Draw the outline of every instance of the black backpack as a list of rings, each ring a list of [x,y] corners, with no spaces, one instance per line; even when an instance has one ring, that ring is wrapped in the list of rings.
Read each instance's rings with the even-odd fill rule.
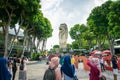
[[[17,65],[16,67],[17,60],[15,59],[13,59],[12,65],[12,69],[15,70],[17,70]]]
[[[20,70],[24,70],[24,64],[23,59],[20,64]]]
[[[52,68],[48,68],[45,72],[43,79],[44,80],[56,80],[55,69],[58,67],[53,67],[55,68],[50,69]]]

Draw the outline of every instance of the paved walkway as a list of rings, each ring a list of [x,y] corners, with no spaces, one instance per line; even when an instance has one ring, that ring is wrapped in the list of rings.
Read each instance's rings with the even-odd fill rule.
[[[44,73],[48,66],[49,65],[46,65],[44,61],[39,62],[41,61],[30,61],[27,65],[27,70],[28,68],[27,73],[28,80],[44,80],[42,79],[44,74]],[[79,69],[77,71],[77,75],[79,79],[80,80],[89,80],[89,72],[84,70],[83,69],[83,64],[81,63],[79,63]],[[113,77],[112,72],[109,71],[106,71],[102,73],[107,77],[107,80],[113,80]],[[15,80],[18,80],[18,72],[20,71],[17,71],[16,78]],[[120,74],[119,72],[118,79],[119,80],[120,80]]]

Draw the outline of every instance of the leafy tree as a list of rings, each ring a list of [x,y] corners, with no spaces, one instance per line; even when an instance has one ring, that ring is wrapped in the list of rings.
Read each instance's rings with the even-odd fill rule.
[[[40,3],[39,5],[40,1],[41,0],[28,0],[26,1],[22,0],[21,2],[20,0],[21,6],[22,6],[20,12],[21,10],[21,14],[20,14],[22,17],[22,19],[20,18],[21,23],[23,20],[23,24],[21,26],[24,31],[24,37],[23,48],[22,55],[24,55],[24,52],[26,48],[24,47],[27,46],[28,40],[28,34],[32,31],[34,30],[37,20],[36,19],[36,15],[40,12],[39,8],[40,10]],[[24,3],[26,4],[23,4]]]
[[[77,41],[73,41],[72,44],[72,49],[78,49],[79,46]]]
[[[31,36],[35,38],[34,39],[44,40],[44,41],[48,39],[47,38],[52,36],[52,28],[50,22],[46,17],[45,19],[40,9],[41,8],[40,1],[41,0],[17,0],[19,1],[14,0],[10,1],[12,0],[8,0],[6,1],[0,1],[0,20],[2,20],[2,22],[0,22],[0,26],[4,29],[3,30],[5,37],[5,53],[4,55],[6,58],[7,54],[7,50],[8,34],[9,31],[8,30],[10,27],[15,29],[15,31],[16,35],[14,39],[17,38],[17,34],[18,34],[20,28],[22,28],[24,31],[24,35],[23,48],[23,52],[22,52],[24,55],[25,46],[29,45],[28,44],[28,39],[30,42]],[[19,24],[19,28],[17,32],[15,24],[17,23]],[[35,44],[35,40],[34,41]]]
[[[95,34],[97,42],[98,42],[99,49],[100,51],[102,46],[104,42],[104,41],[106,38],[106,37],[110,36],[108,30],[109,25],[108,22],[107,16],[110,11],[109,7],[112,2],[113,1],[108,1],[106,2],[100,6],[94,8],[90,14],[87,20],[88,22],[87,23],[90,28],[90,32],[91,31]]]
[[[54,45],[53,48],[60,48],[60,46],[58,45]]]
[[[119,0],[114,2],[110,5],[110,12],[107,17],[109,21],[109,25],[110,25],[108,29],[110,34],[112,34],[116,37],[118,37],[120,34],[120,17],[119,19],[120,15],[120,12],[119,14],[120,8],[119,9],[120,5],[120,1]]]
[[[101,31],[103,30],[101,26],[100,25],[102,17],[101,14],[101,9],[98,5],[98,7],[94,8],[90,14],[87,20],[88,21],[88,25],[90,28],[91,32],[93,32],[95,34],[96,38],[97,41],[98,39],[97,43],[98,41],[99,49],[101,48],[100,43],[101,45],[102,33]]]
[[[71,38],[77,40],[80,35],[81,37],[82,31],[83,33],[86,29],[86,26],[83,24],[81,25],[77,24],[75,25],[71,28],[69,33],[70,33]]]
[[[90,50],[95,45],[95,35],[93,34],[93,32],[90,31],[89,27],[87,27],[87,30],[83,33],[84,42],[85,40],[87,41],[87,44],[83,44],[86,45],[86,48],[85,49],[89,49]],[[84,43],[85,43],[85,42]]]
[[[88,22],[89,27],[90,25],[90,30],[96,35],[97,39],[103,41],[101,42],[105,42],[105,38],[106,39],[108,40],[110,49],[113,54],[114,54],[114,39],[119,37],[120,32],[118,31],[120,30],[119,26],[120,24],[119,22],[120,18],[119,20],[120,12],[119,14],[120,8],[119,10],[120,5],[120,1],[106,1],[105,3],[100,6],[93,9],[91,14],[90,15],[87,20]]]
[[[79,49],[81,47],[82,48],[83,39],[81,38],[83,38],[83,34],[87,29],[87,27],[83,24],[80,25],[78,24],[74,25],[70,30],[70,32],[69,32],[72,39],[75,39],[76,43],[77,41],[78,47]]]
[[[0,3],[0,20],[2,20],[2,23],[0,25],[2,27],[5,39],[5,45],[4,43],[5,47],[5,50],[4,57],[7,57],[8,55],[8,50],[7,52],[8,48],[8,42],[7,44],[8,40],[8,36],[10,25],[12,25],[16,23],[17,21],[16,15],[17,16],[15,12],[15,11],[19,9],[20,5],[19,7],[19,1],[13,0],[1,0]]]
[[[45,25],[43,29],[44,29],[42,35],[43,33],[42,37],[43,39],[43,43],[42,50],[43,52],[43,48],[46,47],[47,38],[51,37],[52,35],[52,31],[53,31],[50,21],[46,18],[44,18],[45,22]]]
[[[114,41],[115,37],[113,33],[112,35],[111,32],[113,29],[110,30],[110,28],[109,30],[110,26],[108,16],[111,11],[110,7],[112,3],[115,3],[112,1],[106,1],[105,3],[101,5],[102,11],[103,12],[101,12],[103,16],[103,21],[104,19],[103,23],[105,27],[104,29],[105,31],[104,32],[104,36],[105,34],[107,41],[108,39],[109,47],[110,49],[113,54],[114,54]]]

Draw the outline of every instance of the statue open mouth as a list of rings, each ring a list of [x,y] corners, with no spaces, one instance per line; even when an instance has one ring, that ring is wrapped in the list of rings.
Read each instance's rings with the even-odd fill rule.
[[[60,27],[59,30],[62,30]]]

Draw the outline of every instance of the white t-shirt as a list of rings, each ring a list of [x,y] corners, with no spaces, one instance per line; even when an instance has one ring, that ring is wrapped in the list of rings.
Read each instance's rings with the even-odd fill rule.
[[[100,60],[100,64],[101,62],[103,65],[104,62],[102,57]]]

